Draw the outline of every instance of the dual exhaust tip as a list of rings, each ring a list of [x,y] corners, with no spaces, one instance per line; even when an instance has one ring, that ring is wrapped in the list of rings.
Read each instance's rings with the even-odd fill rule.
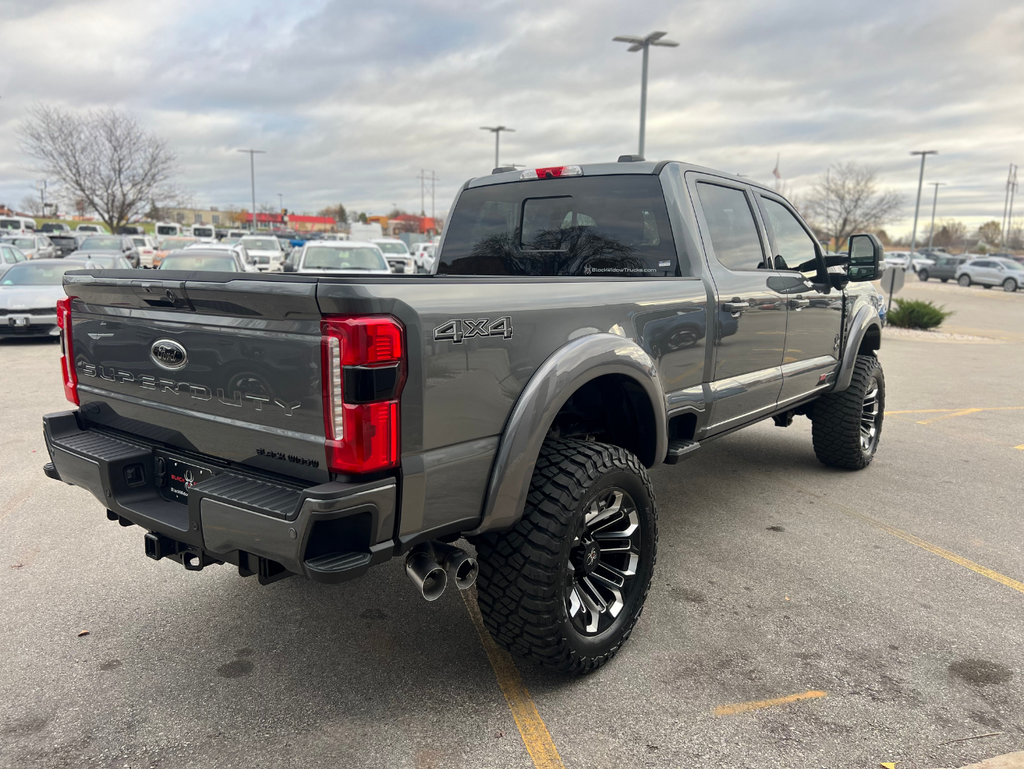
[[[466,590],[474,584],[479,572],[478,562],[463,550],[444,543],[435,541],[416,545],[408,555],[405,562],[406,573],[419,590],[423,598],[428,601],[437,600],[444,592],[449,581],[453,581],[460,590]]]

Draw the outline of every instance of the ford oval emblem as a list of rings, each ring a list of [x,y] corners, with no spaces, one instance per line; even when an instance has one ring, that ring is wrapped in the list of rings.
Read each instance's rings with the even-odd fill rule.
[[[162,339],[153,343],[150,353],[151,358],[159,367],[169,370],[179,370],[187,364],[187,353],[184,347],[178,342],[167,339]]]

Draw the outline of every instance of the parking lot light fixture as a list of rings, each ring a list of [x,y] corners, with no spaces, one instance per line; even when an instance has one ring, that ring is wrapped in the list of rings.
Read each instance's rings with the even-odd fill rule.
[[[495,155],[494,168],[499,168],[499,146],[500,134],[502,131],[509,132],[515,132],[515,129],[509,128],[500,124],[499,126],[489,127],[480,127],[480,130],[485,130],[493,132],[495,135]]]
[[[650,33],[645,37],[623,35],[614,37],[612,41],[628,43],[630,46],[627,51],[632,52],[642,51],[642,72],[640,118],[639,141],[639,156],[644,157],[645,141],[645,129],[649,49],[650,45],[666,47],[678,47],[679,43],[664,38],[667,33],[662,31],[656,31]]]
[[[266,154],[265,151],[250,149],[239,149],[238,152],[250,154],[251,178],[252,206],[252,231],[255,232],[257,228],[256,199],[255,193],[254,168],[254,154]]]
[[[938,187],[943,185],[946,183],[938,182],[932,182],[931,184],[935,187],[933,199],[933,206],[928,247],[929,252],[931,251],[933,242],[935,217],[936,213]]]
[[[910,252],[910,257],[912,261],[915,249],[916,241],[916,229],[918,220],[921,197],[923,185],[923,179],[926,157],[931,154],[938,154],[938,152],[933,150],[927,151],[911,151],[911,155],[921,155],[921,163],[919,179],[919,184],[917,194]]]

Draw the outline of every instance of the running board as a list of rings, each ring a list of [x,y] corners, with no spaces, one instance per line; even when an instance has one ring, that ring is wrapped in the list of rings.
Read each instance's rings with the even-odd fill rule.
[[[669,442],[669,446],[665,461],[666,464],[675,464],[692,455],[696,450],[700,448],[700,443],[696,441],[676,439]]]

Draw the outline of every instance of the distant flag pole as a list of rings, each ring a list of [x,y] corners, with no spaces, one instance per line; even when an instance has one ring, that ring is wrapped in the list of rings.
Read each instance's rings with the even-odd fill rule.
[[[779,164],[780,156],[781,155],[777,154],[777,158],[775,166],[772,173],[775,178],[775,190],[778,192],[781,178],[781,174],[779,168]]]

